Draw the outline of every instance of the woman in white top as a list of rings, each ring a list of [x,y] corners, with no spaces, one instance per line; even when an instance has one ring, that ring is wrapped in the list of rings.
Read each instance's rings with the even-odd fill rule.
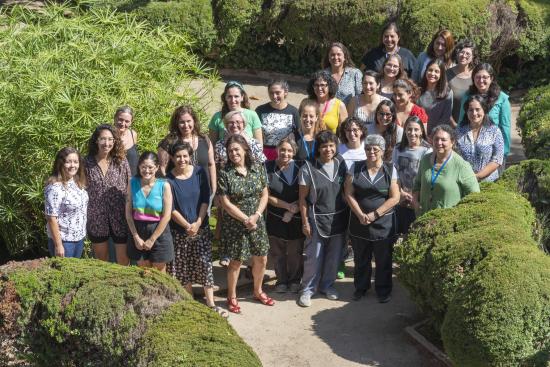
[[[338,147],[338,151],[344,159],[348,170],[354,162],[361,161],[366,159],[366,154],[364,148],[364,140],[367,135],[367,127],[358,119],[354,117],[349,117],[341,124],[339,131],[339,138],[341,142]]]
[[[362,80],[362,86],[363,90],[361,94],[351,98],[347,106],[348,116],[353,116],[366,125],[367,124],[375,123],[375,111],[379,103],[387,98],[377,93],[377,92],[380,87],[380,75],[376,72],[368,69],[364,74]]]

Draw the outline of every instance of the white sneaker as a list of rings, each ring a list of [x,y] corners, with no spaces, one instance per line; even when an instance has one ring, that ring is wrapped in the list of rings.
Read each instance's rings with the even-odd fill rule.
[[[339,298],[339,296],[338,292],[333,288],[329,288],[325,293],[326,298],[330,300],[338,300]]]
[[[298,304],[303,307],[310,307],[311,305],[311,295],[307,294],[301,294],[298,301]]]

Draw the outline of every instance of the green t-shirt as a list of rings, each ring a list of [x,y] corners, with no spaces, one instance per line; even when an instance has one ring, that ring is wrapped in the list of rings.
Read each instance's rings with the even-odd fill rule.
[[[254,130],[262,128],[261,122],[256,112],[248,109],[243,109],[243,114],[246,121],[245,130],[246,134],[250,137],[254,137],[253,132]],[[211,119],[208,126],[209,130],[218,131],[219,139],[223,139],[225,130],[225,127],[223,122],[223,118],[220,111],[215,113]]]
[[[474,173],[470,164],[461,157],[457,153],[453,152],[451,157],[439,175],[435,182],[433,190],[431,188],[432,175],[431,170],[433,166],[435,153],[427,154],[422,158],[419,166],[419,170],[414,182],[413,192],[420,192],[419,200],[421,208],[419,214],[423,214],[433,209],[440,208],[449,208],[454,206],[464,197],[470,193],[480,191],[479,185]]]

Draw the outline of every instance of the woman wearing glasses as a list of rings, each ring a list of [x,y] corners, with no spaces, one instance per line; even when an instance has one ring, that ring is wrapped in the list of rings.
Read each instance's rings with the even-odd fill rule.
[[[394,147],[401,142],[403,134],[403,128],[397,124],[397,116],[395,104],[389,100],[385,100],[380,103],[377,108],[375,113],[376,115],[376,123],[367,125],[367,130],[369,135],[374,134],[380,135],[384,138],[386,143],[383,156],[383,160],[386,162],[391,162]]]
[[[308,84],[307,88],[308,98],[316,101],[319,106],[320,112],[321,125],[333,132],[336,133],[338,127],[347,117],[347,112],[345,104],[342,101],[335,97],[338,89],[337,84],[328,71],[319,71],[314,73]]]

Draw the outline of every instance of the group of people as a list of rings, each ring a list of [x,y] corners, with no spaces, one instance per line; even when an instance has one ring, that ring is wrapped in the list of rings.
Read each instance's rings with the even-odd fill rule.
[[[227,311],[215,305],[213,296],[211,206],[216,206],[221,260],[227,267],[227,310],[241,313],[235,289],[243,263],[251,267],[255,300],[272,307],[276,302],[264,292],[263,282],[268,256],[272,258],[277,278],[275,292],[299,292],[298,305],[310,307],[313,294],[320,293],[333,300],[340,298],[334,285],[348,246],[354,250],[354,300],[360,300],[371,287],[372,259],[376,262],[374,289],[380,303],[389,302],[392,290],[392,246],[400,234],[406,234],[415,217],[432,209],[453,207],[467,194],[479,191],[479,181],[496,181],[505,164],[510,144],[510,103],[497,84],[492,66],[479,62],[475,45],[467,39],[456,43],[449,29],[437,32],[425,51],[417,57],[399,44],[400,34],[395,22],[383,28],[380,45],[363,55],[361,69],[355,68],[347,48],[339,42],[329,46],[320,70],[314,73],[307,86],[308,97],[302,101],[298,109],[287,102],[289,86],[283,79],[268,84],[269,101],[253,111],[242,83],[228,81],[221,96],[222,108],[210,120],[207,134],[201,132],[201,125],[193,108],[183,105],[174,110],[166,137],[158,144],[158,152],[137,152],[138,135],[131,127],[135,113],[127,105],[116,110],[113,124],[100,124],[91,135],[86,158],[70,147],[59,150],[44,192],[50,255],[81,257],[85,236],[91,241],[95,258],[108,260],[108,240],[115,244],[117,262],[124,266],[135,260],[139,266],[155,268],[173,275],[190,291],[193,284],[203,285],[207,304],[224,317]]]

